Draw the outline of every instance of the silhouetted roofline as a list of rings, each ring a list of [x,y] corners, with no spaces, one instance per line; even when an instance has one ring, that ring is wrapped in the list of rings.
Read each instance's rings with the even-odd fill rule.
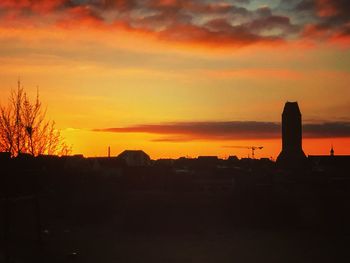
[[[124,151],[120,153],[117,157],[122,157],[128,155],[142,155],[148,157],[146,158],[150,158],[150,156],[142,150],[124,150]]]
[[[285,104],[282,115],[287,114],[297,113],[301,115],[301,112],[299,106],[298,107],[298,102],[296,101],[293,102],[287,101]]]

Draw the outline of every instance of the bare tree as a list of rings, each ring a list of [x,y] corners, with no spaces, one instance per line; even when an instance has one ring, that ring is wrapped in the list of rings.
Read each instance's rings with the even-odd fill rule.
[[[37,93],[36,98],[32,103],[24,89],[18,81],[17,89],[11,91],[9,102],[7,106],[0,105],[0,151],[10,152],[12,156],[17,156],[21,153],[28,153],[34,156],[37,156],[41,154],[62,154],[66,155],[71,152],[71,148],[64,141],[59,130],[55,128],[55,121],[46,121],[46,110],[42,110],[42,105],[39,98],[39,93],[37,89]]]
[[[14,150],[15,138],[15,123],[13,118],[13,114],[10,108],[5,108],[1,106],[0,107],[0,150],[6,152],[11,152],[11,154]]]

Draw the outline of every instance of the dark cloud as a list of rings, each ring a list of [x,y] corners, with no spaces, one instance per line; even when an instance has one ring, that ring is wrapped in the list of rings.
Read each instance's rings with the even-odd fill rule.
[[[324,18],[330,18],[334,21],[347,21],[349,20],[350,10],[350,2],[347,0],[302,0],[296,7],[297,10],[309,11],[313,12],[318,16]]]
[[[265,6],[263,7],[261,7],[256,10],[256,12],[259,16],[264,17],[268,17],[273,15],[271,9],[269,7]]]
[[[280,138],[281,134],[281,129],[280,124],[272,122],[237,121],[236,121],[229,122],[183,122],[159,124],[138,125],[134,126],[116,128],[96,129],[93,131],[104,132],[127,133],[146,133],[160,135],[160,138],[155,139],[155,141],[174,141],[207,140],[236,140],[259,139],[265,139]],[[324,122],[326,123],[312,124],[303,124],[303,133],[305,138],[325,138],[350,137],[350,122]]]
[[[343,137],[350,137],[350,122],[331,122],[329,123],[325,122],[327,123],[313,124],[306,124],[303,126],[304,132],[304,137],[317,138],[322,138]]]
[[[244,6],[250,2],[248,0],[222,1],[180,0],[35,0],[2,0],[0,4],[0,16],[8,11],[15,11],[15,15],[10,17],[14,21],[20,21],[23,17],[28,18],[37,17],[36,21],[40,21],[35,26],[54,24],[67,27],[73,27],[81,24],[89,26],[98,25],[100,30],[104,27],[109,31],[117,28],[112,25],[118,25],[130,31],[136,31],[147,32],[162,40],[190,44],[239,46],[262,42],[275,42],[284,38],[291,30],[293,26],[287,17],[277,16],[267,7],[262,7],[255,10],[251,10]],[[26,19],[22,24],[26,25],[30,19]],[[271,31],[271,34],[266,34],[266,31]],[[275,33],[276,27],[280,32]],[[22,10],[27,11],[25,15]]]
[[[298,11],[314,11],[316,6],[315,0],[303,0],[299,2],[298,2],[295,7],[295,10]],[[287,2],[286,0],[285,2]]]
[[[223,21],[214,20],[216,21],[211,21],[204,26],[200,26],[189,24],[175,24],[167,28],[159,33],[159,38],[162,39],[174,42],[181,42],[198,44],[199,43],[206,45],[217,46],[242,46],[254,43],[261,42],[277,42],[281,40],[277,37],[260,36],[256,34],[250,32],[243,26],[233,26]]]
[[[296,5],[294,10],[297,12],[302,12],[306,13],[311,17],[310,22],[305,24],[305,28],[303,32],[302,36],[310,38],[327,39],[332,39],[336,38],[340,39],[344,37],[346,38],[350,37],[350,1],[346,0],[302,0]]]
[[[147,32],[162,40],[179,42],[189,44],[239,46],[265,42],[283,42],[290,39],[301,38],[313,39],[318,41],[322,40],[350,38],[350,1],[346,0],[281,0],[279,7],[272,9],[268,6],[259,7],[254,9],[248,0],[215,1],[187,0],[0,0],[0,24],[8,25],[12,23],[18,25],[23,18],[23,26],[31,22],[36,26],[62,25],[73,27],[80,24],[89,26],[98,25],[100,30],[104,28],[108,32],[118,29],[115,25],[131,31]]]
[[[295,32],[298,30],[298,26],[294,25],[292,25],[289,17],[283,16],[277,16],[271,15],[263,18],[257,19],[247,24],[247,28],[248,27],[250,32],[254,32],[258,34],[268,31],[276,30],[276,29],[281,31],[282,32],[280,35],[284,34],[285,35],[289,35],[287,34]]]

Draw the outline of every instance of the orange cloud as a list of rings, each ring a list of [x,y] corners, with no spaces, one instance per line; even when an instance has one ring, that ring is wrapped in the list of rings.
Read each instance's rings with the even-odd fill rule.
[[[158,124],[148,124],[117,128],[95,129],[95,131],[118,133],[141,133],[156,134],[164,136],[153,140],[155,141],[178,142],[196,140],[240,140],[263,139],[268,139],[279,138],[281,133],[281,129],[279,124],[272,122],[238,121],[230,121],[226,122],[185,122]],[[350,123],[346,122],[326,122],[324,123],[303,124],[304,138],[350,138]]]
[[[0,26],[9,27],[30,27],[34,30],[42,28],[59,27],[76,30],[82,27],[87,28],[92,31],[97,30],[103,31],[107,34],[115,33],[119,29],[148,35],[161,41],[178,44],[190,45],[219,46],[239,47],[256,43],[270,43],[281,42],[284,37],[278,34],[264,35],[262,31],[277,28],[287,33],[292,30],[293,26],[287,17],[274,16],[268,12],[253,11],[227,3],[204,3],[200,1],[182,1],[178,0],[166,1],[88,1],[78,4],[78,2],[66,0],[56,0],[52,1],[44,0],[35,1],[25,0],[16,1],[6,0],[0,3],[0,16],[1,20]],[[233,25],[231,19],[227,18],[227,14],[245,17],[240,23]],[[212,19],[211,16],[221,17],[222,24],[216,22],[220,20]]]
[[[316,18],[311,16],[309,21],[298,23],[298,19],[291,19],[292,15],[282,15],[266,6],[255,9],[249,9],[241,5],[227,2],[205,2],[197,0],[153,0],[147,1],[135,0],[131,1],[121,0],[90,1],[56,0],[5,0],[0,2],[0,31],[31,29],[27,36],[31,38],[36,38],[40,32],[48,31],[48,38],[57,30],[65,30],[74,31],[79,35],[82,28],[96,38],[110,39],[121,32],[139,36],[148,40],[180,48],[229,49],[255,45],[260,46],[271,46],[293,44],[303,39],[307,39],[317,41],[328,41],[344,45],[348,43],[350,28],[349,13],[346,8],[350,8],[348,2],[344,0],[331,1],[327,0],[301,1],[301,3],[314,3],[307,5],[309,11],[313,10],[319,16]],[[297,8],[293,12],[301,12]]]
[[[58,8],[62,7],[70,2],[69,0],[2,0],[0,3],[0,8],[4,9],[21,10],[29,10],[35,13],[42,14],[49,12],[55,11]]]

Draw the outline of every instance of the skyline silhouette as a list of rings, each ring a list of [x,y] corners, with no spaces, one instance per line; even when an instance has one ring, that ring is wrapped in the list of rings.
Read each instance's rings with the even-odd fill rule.
[[[301,160],[306,157],[301,147],[302,140],[301,129],[304,133],[303,137],[308,149],[307,154],[315,155],[324,154],[330,149],[326,146],[336,147],[338,155],[348,154],[348,148],[347,141],[350,137],[350,123],[345,121],[330,121],[322,122],[308,119],[306,123],[301,123],[301,114],[297,102],[287,102],[282,113],[282,122],[250,121],[207,121],[167,122],[156,124],[139,124],[130,126],[96,129],[72,129],[58,130],[54,127],[56,122],[52,122],[52,132],[60,136],[61,132],[86,133],[94,134],[98,139],[92,142],[98,143],[103,139],[110,138],[107,146],[98,144],[98,149],[108,147],[107,156],[111,155],[111,145],[116,146],[114,139],[128,134],[139,137],[143,135],[148,138],[149,147],[145,150],[151,153],[152,158],[154,152],[158,152],[155,158],[177,158],[182,157],[184,153],[166,153],[172,150],[170,145],[175,145],[195,151],[186,152],[186,156],[196,157],[202,155],[216,155],[223,159],[231,155],[237,155],[241,157],[250,157],[249,151],[242,153],[242,149],[251,148],[255,145],[265,143],[267,152],[263,152],[260,157],[276,159],[288,159],[293,155]],[[120,152],[126,149],[134,150],[141,149],[143,144],[138,140],[129,140],[116,145]],[[65,142],[62,136],[60,151],[64,149],[66,153],[81,154],[87,156],[99,156],[95,154],[91,155],[75,150]],[[214,143],[214,147],[208,147],[206,151],[195,149],[202,144]],[[23,93],[23,99],[27,99],[27,92],[18,81],[18,92]],[[282,151],[279,155],[280,150],[279,138],[282,138]],[[194,149],[185,147],[190,144],[198,146]],[[16,90],[11,90],[12,102]],[[92,141],[80,141],[86,144],[86,148]],[[104,150],[100,156],[106,156],[105,148]],[[288,131],[294,130],[295,136]],[[6,112],[6,103],[2,108]],[[8,110],[12,104],[8,104]],[[2,123],[6,126],[6,120]],[[313,144],[307,144],[314,140]],[[93,151],[97,149],[89,147]],[[217,154],[219,148],[221,153]],[[164,147],[165,143],[169,147]],[[161,150],[158,146],[162,145]],[[313,148],[316,144],[317,148]]]
[[[223,160],[215,156],[199,156],[195,158],[162,159],[152,160],[143,150],[126,150],[117,156],[97,157],[40,155],[36,157],[22,153],[12,159],[10,153],[0,153],[1,181],[0,189],[1,211],[0,225],[3,233],[0,243],[0,260],[6,263],[16,260],[27,262],[61,262],[73,260],[77,262],[95,262],[103,257],[104,262],[114,262],[115,258],[140,262],[163,262],[167,259],[182,261],[189,258],[201,258],[200,262],[229,262],[240,257],[245,262],[256,262],[263,259],[273,262],[291,258],[300,262],[309,262],[310,258],[320,263],[347,258],[350,228],[347,223],[349,219],[350,179],[348,174],[350,155],[336,155],[332,146],[328,155],[304,155],[302,148],[301,115],[297,103],[286,102],[282,116],[282,151],[277,163],[267,158],[239,158],[232,156]],[[316,250],[311,255],[305,252],[312,243]],[[257,252],[251,257],[251,250],[257,247],[263,248],[263,252]],[[248,150],[262,150],[264,146],[244,147]],[[242,241],[248,249],[249,253],[240,247]],[[165,253],[159,252],[159,247],[166,249]],[[276,246],[282,250],[276,253]]]

